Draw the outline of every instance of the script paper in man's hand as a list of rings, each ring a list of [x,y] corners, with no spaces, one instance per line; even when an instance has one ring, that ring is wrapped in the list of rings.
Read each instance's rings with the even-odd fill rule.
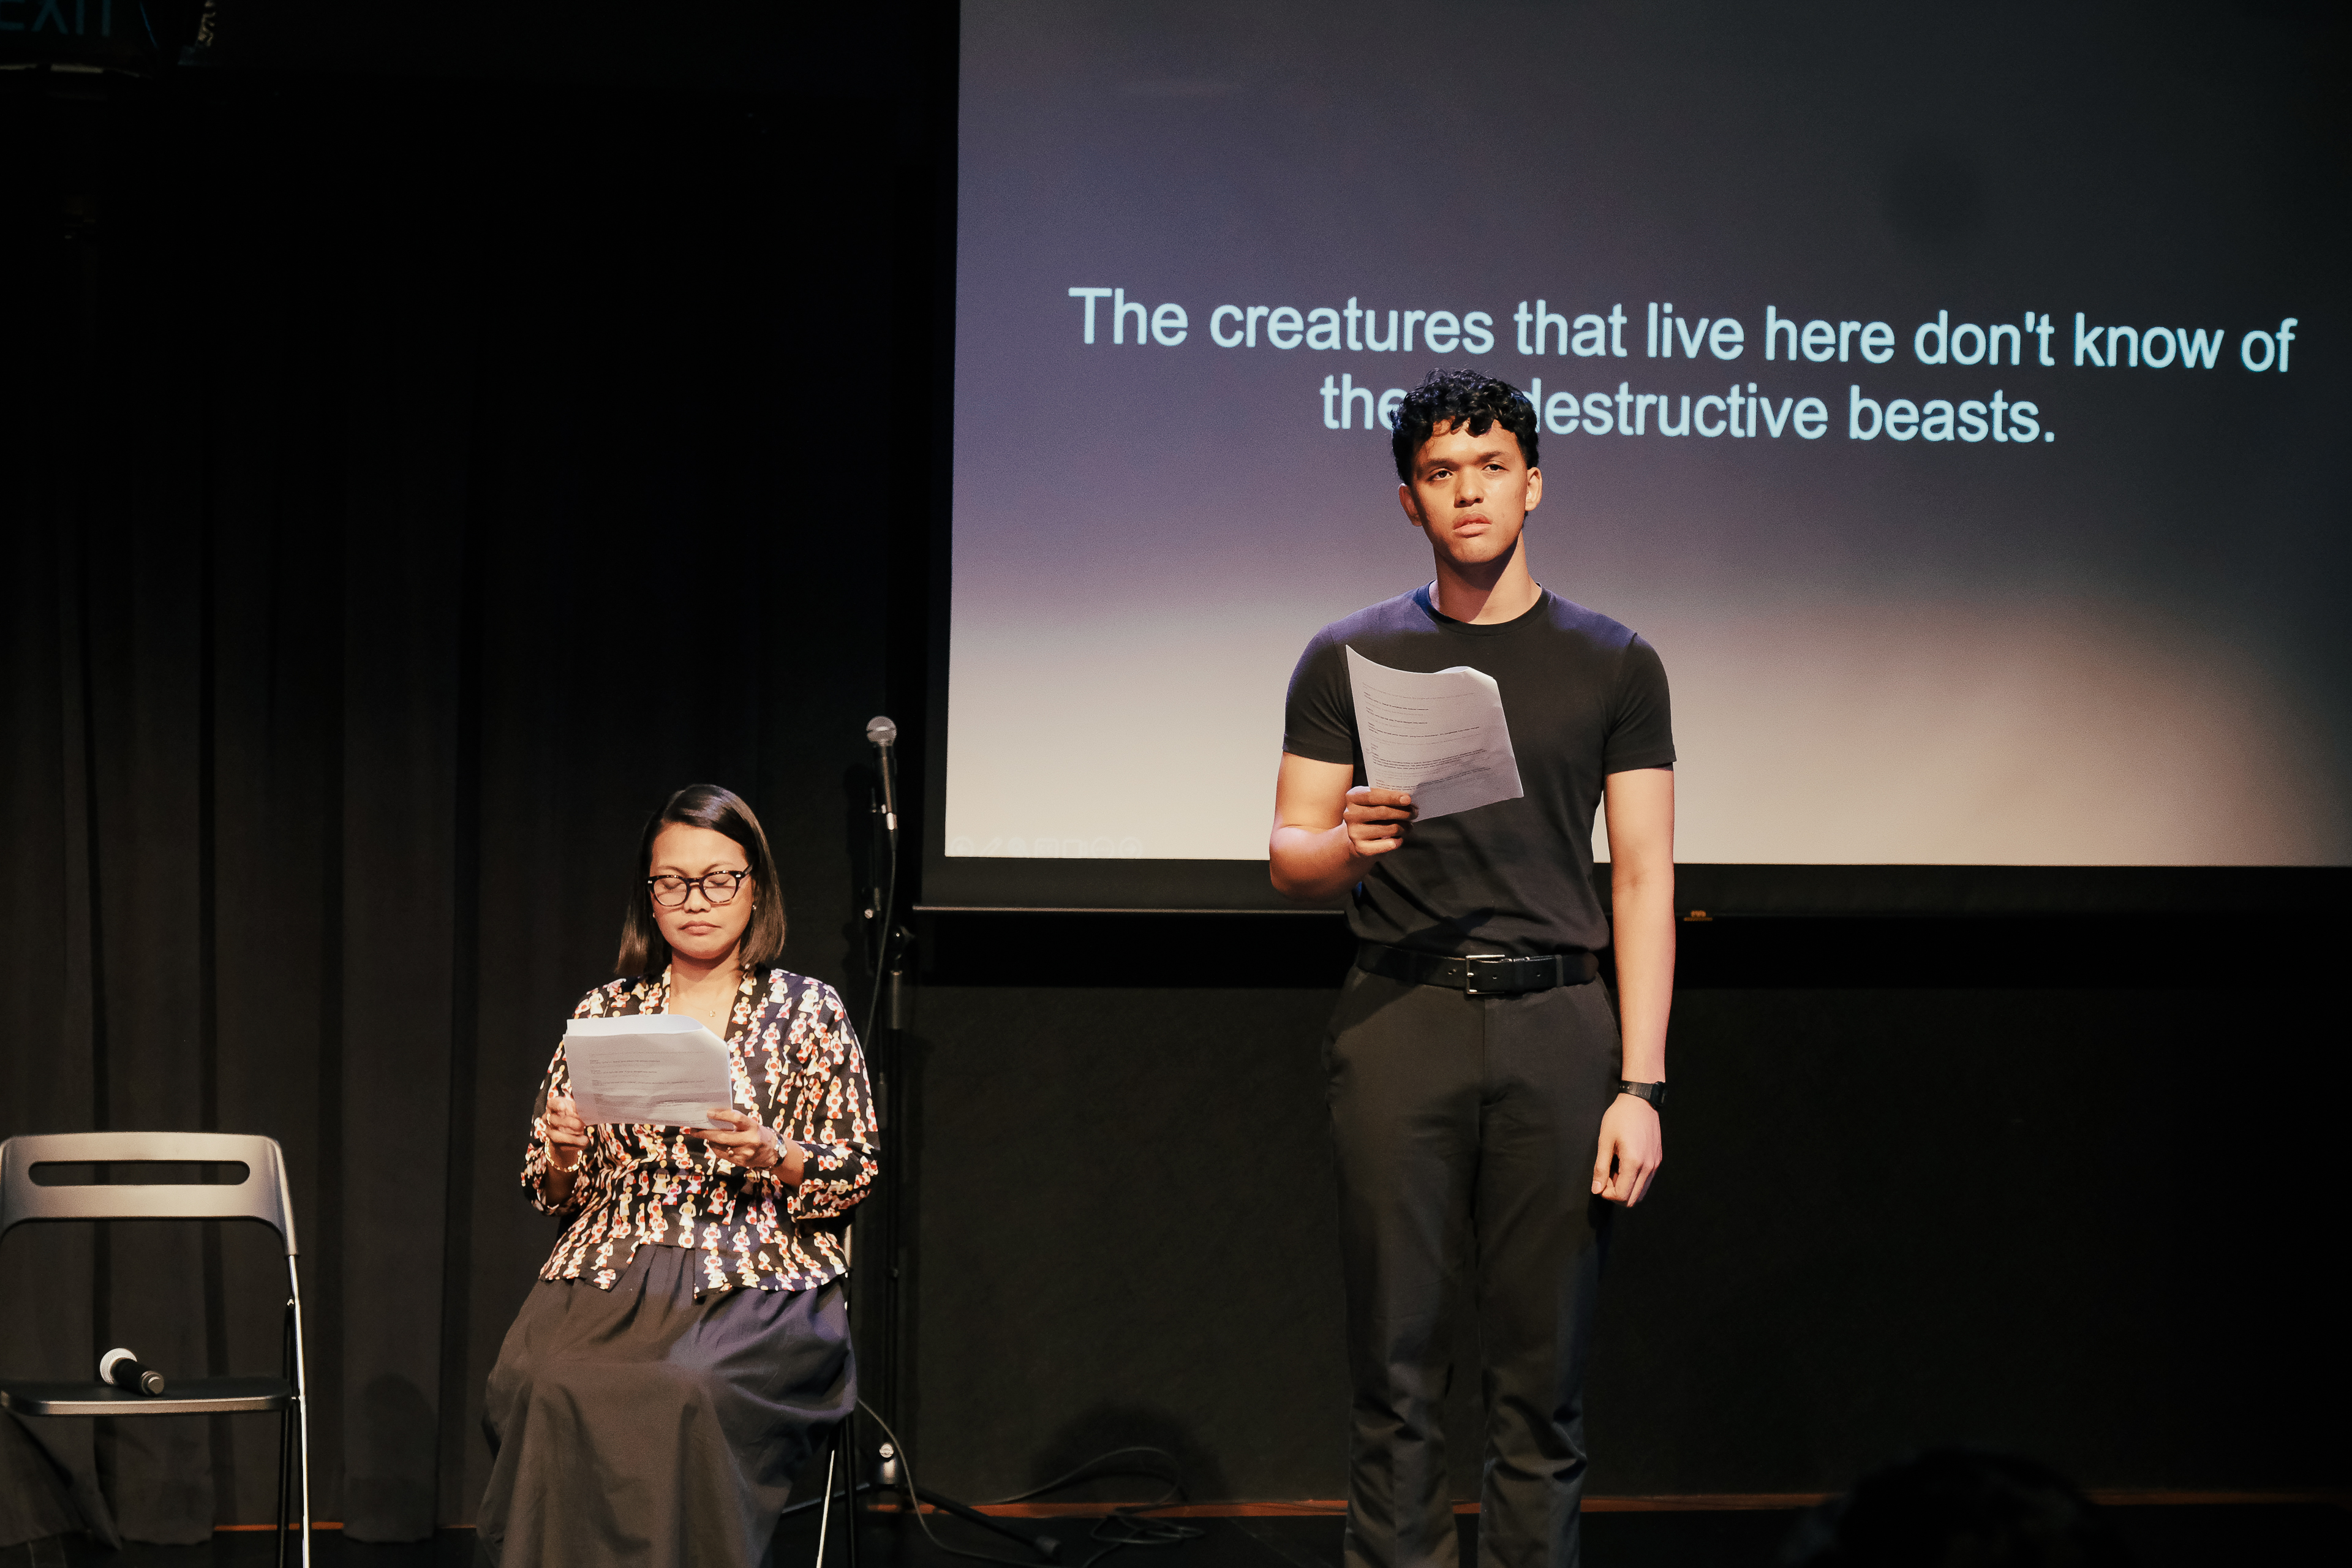
[[[1524,795],[1496,682],[1489,675],[1463,665],[1433,673],[1402,672],[1368,660],[1349,647],[1346,653],[1367,780],[1373,787],[1411,792],[1417,819],[1426,820]]]
[[[565,1051],[577,1112],[584,1122],[711,1127],[710,1109],[733,1104],[730,1051],[724,1043],[691,1016],[675,1015],[638,1015],[615,1017],[572,1019],[565,1035]]]

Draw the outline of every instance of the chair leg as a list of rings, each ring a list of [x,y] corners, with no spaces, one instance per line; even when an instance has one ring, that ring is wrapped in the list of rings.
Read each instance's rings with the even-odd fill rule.
[[[287,1378],[293,1389],[292,1417],[293,1489],[299,1507],[299,1559],[302,1568],[310,1568],[312,1558],[312,1538],[308,1455],[308,1392],[299,1301],[299,1272],[294,1253],[289,1249],[287,1258],[289,1297],[287,1306]]]
[[[859,1559],[857,1528],[857,1447],[856,1434],[856,1411],[854,1405],[841,1425],[838,1436],[843,1458],[842,1470],[845,1479],[844,1531],[847,1544],[847,1568],[857,1568]]]
[[[302,1568],[310,1568],[312,1537],[308,1464],[307,1392],[298,1393],[294,1415],[297,1437],[296,1453],[299,1468],[299,1521]]]
[[[292,1429],[292,1410],[281,1411],[279,1448],[277,1469],[277,1497],[274,1518],[278,1529],[277,1568],[287,1568],[288,1528]]]
[[[838,1458],[837,1452],[829,1442],[827,1448],[827,1465],[823,1500],[820,1505],[819,1535],[814,1561],[815,1568],[825,1568],[833,1499],[833,1483]],[[769,1558],[773,1557],[772,1544]]]
[[[289,1407],[281,1413],[279,1450],[278,1458],[277,1500],[274,1520],[278,1529],[276,1568],[288,1568],[288,1524],[292,1489],[293,1409]],[[294,1352],[294,1304],[289,1300],[281,1338],[281,1370],[291,1381]]]
[[[292,1404],[281,1415],[278,1479],[277,1568],[288,1568],[289,1538],[299,1540],[299,1560],[303,1568],[311,1568],[311,1539],[308,1464],[307,1393],[301,1362],[299,1293],[288,1300],[284,1336],[285,1374],[294,1390]],[[292,1261],[289,1257],[289,1284],[292,1279]]]

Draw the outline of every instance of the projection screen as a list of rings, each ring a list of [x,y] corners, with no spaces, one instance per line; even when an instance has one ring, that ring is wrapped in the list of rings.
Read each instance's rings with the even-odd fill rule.
[[[945,755],[927,888],[969,903],[1047,901],[1076,862],[1228,863],[1223,887],[1265,857],[1286,679],[1307,638],[1325,623],[1428,580],[1429,553],[1399,509],[1385,421],[1403,391],[1437,365],[1473,365],[1528,391],[1541,415],[1545,495],[1526,545],[1538,582],[1636,628],[1661,651],[1673,685],[1683,861],[1771,866],[2327,867],[2352,851],[2347,663],[2341,166],[2312,123],[2318,82],[2262,16],[2218,8],[2161,13],[1593,5],[973,3],[963,9]]]

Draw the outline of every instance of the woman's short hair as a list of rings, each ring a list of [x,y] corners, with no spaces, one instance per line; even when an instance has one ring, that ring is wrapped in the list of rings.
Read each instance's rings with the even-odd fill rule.
[[[658,973],[670,963],[670,950],[656,919],[647,881],[655,841],[665,826],[678,825],[703,827],[728,837],[743,851],[755,903],[738,951],[738,963],[746,973],[775,964],[782,957],[787,928],[783,897],[766,837],[751,805],[731,791],[715,784],[698,784],[679,790],[646,822],[635,864],[635,878],[628,901],[616,963],[616,974],[627,978]]]

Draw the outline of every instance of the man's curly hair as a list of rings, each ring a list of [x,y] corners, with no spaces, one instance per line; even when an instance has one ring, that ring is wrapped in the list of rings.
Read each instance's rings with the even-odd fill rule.
[[[1538,467],[1538,420],[1532,404],[1524,394],[1504,382],[1469,368],[1434,370],[1405,397],[1397,413],[1391,438],[1394,461],[1400,482],[1410,483],[1413,459],[1438,423],[1449,423],[1475,436],[1499,424],[1515,436],[1528,468]]]

